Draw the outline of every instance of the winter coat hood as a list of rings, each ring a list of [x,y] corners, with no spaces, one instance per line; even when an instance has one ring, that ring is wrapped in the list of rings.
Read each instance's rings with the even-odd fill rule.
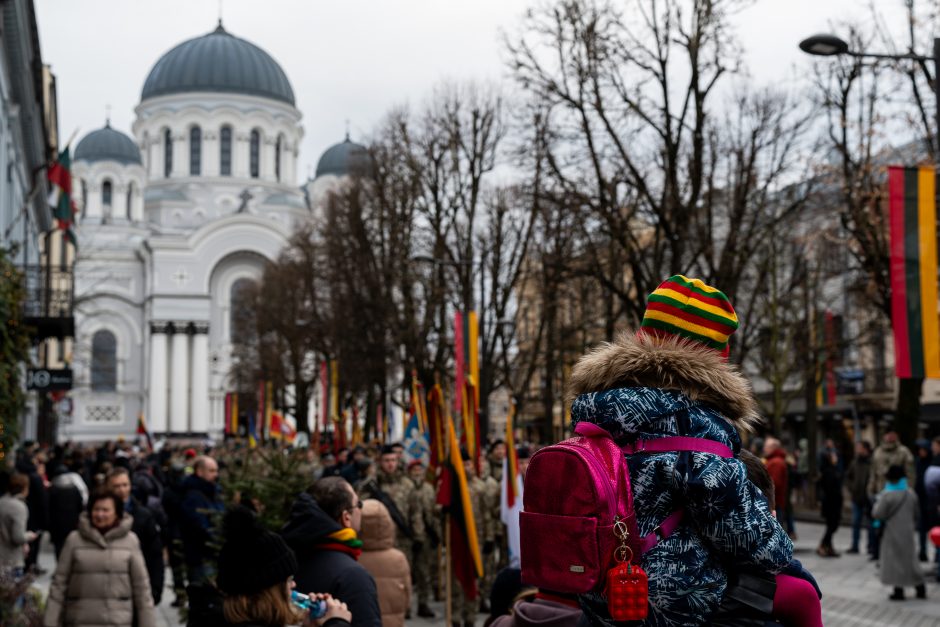
[[[92,524],[87,512],[83,512],[79,518],[78,531],[85,540],[96,544],[103,548],[107,548],[107,545],[112,542],[128,535],[132,531],[133,518],[125,512],[117,525],[103,534],[96,528]]]
[[[364,551],[373,551],[393,548],[395,543],[395,527],[387,508],[379,500],[367,499],[363,501],[362,519],[360,535]]]
[[[673,405],[689,401],[711,405],[729,422],[738,429],[749,431],[760,421],[758,406],[749,383],[736,367],[724,360],[719,354],[678,338],[663,340],[644,335],[636,336],[624,332],[615,342],[602,344],[581,358],[572,371],[567,395],[569,401],[580,395],[627,387],[659,389],[673,394],[667,394],[670,407],[662,408],[670,413],[680,408]],[[633,422],[638,427],[659,417],[661,413],[647,414],[642,407],[620,408],[634,415],[627,422]]]
[[[219,488],[218,484],[206,480],[194,474],[185,478],[182,484],[183,491],[195,490],[202,493],[211,500],[215,499],[219,492]]]
[[[341,525],[322,510],[312,496],[306,493],[300,493],[292,505],[288,521],[281,530],[281,535],[287,543],[299,556],[306,553],[318,544],[322,544],[327,536],[343,529]]]

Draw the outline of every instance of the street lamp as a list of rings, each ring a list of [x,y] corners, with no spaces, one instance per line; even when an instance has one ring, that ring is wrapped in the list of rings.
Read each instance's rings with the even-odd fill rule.
[[[851,50],[847,42],[832,34],[816,34],[801,41],[798,46],[802,51],[815,56],[829,56],[846,55],[858,58],[868,58],[894,60],[912,60],[920,63],[933,62],[934,66],[934,75],[932,79],[928,75],[928,82],[932,80],[937,106],[937,131],[938,135],[937,146],[940,151],[940,38],[933,38],[933,56],[929,57],[913,53],[898,54],[871,53],[863,51]]]

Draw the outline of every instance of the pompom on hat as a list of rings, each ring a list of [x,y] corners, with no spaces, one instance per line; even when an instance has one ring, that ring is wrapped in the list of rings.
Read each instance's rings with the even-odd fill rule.
[[[649,296],[645,313],[638,333],[660,338],[683,338],[718,352],[724,357],[728,357],[730,336],[739,328],[738,318],[728,297],[718,289],[709,286],[699,279],[691,279],[681,275],[674,275],[666,280]]]
[[[242,506],[235,506],[226,513],[223,521],[224,543],[219,551],[217,585],[226,595],[250,595],[258,593],[280,582],[285,582],[297,571],[298,565],[295,555],[280,536],[264,528],[251,511]]]

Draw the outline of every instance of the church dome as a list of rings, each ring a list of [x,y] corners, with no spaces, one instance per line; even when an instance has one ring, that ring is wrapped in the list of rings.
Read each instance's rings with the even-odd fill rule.
[[[286,75],[278,63],[266,52],[254,44],[230,34],[222,26],[220,21],[219,26],[211,33],[181,43],[163,55],[156,63],[146,79],[141,96],[141,100],[173,94],[193,92],[220,92],[241,94],[273,99],[295,105],[294,93]]]
[[[330,174],[340,176],[354,174],[366,174],[371,171],[371,159],[367,149],[362,145],[352,142],[347,135],[344,141],[328,148],[319,159],[316,170],[316,177]]]
[[[140,152],[133,140],[128,136],[111,128],[108,122],[105,127],[90,133],[81,140],[74,150],[73,160],[83,160],[89,162],[110,160],[125,164],[142,164]]]

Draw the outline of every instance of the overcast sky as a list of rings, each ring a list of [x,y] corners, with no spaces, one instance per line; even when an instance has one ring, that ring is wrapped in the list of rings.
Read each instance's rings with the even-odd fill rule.
[[[406,102],[419,103],[440,79],[506,80],[500,33],[517,29],[521,14],[534,0],[228,0],[224,0],[222,14],[226,30],[265,49],[281,64],[293,86],[305,131],[297,174],[301,180],[327,147],[343,138],[345,120],[349,118],[353,139],[366,137],[389,108]],[[112,126],[129,134],[142,84],[160,55],[184,40],[212,31],[219,16],[219,0],[35,0],[43,58],[57,75],[60,134],[67,139],[77,128],[80,137],[104,124],[106,105],[110,105]],[[735,18],[752,78],[759,83],[791,83],[809,68],[809,59],[796,48],[799,40],[812,33],[827,30],[827,23],[865,14],[870,0],[761,0]],[[901,17],[902,0],[875,0],[880,8]]]

